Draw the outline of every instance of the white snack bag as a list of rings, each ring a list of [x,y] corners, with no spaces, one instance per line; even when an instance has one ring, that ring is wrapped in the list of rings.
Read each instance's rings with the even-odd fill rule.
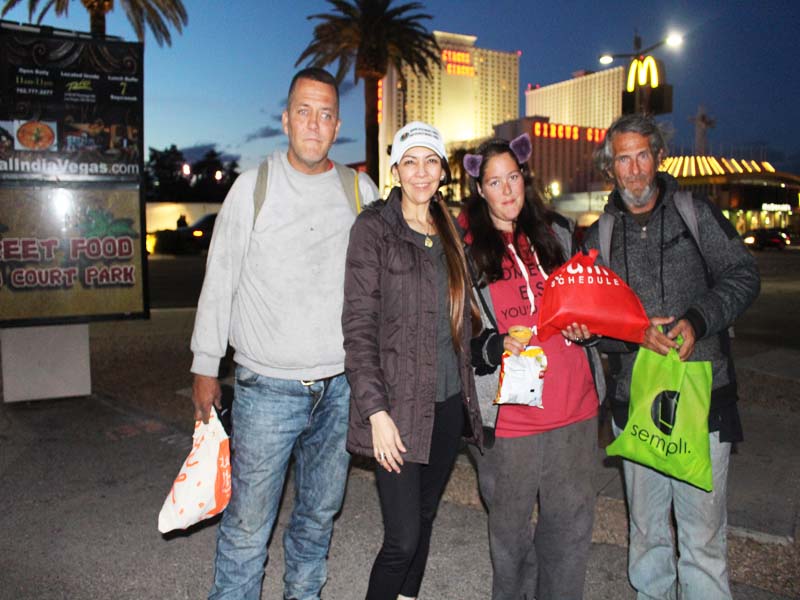
[[[497,393],[493,404],[517,404],[533,406],[543,408],[542,399],[544,376],[547,366],[547,359],[543,349],[537,346],[529,346],[522,352],[517,357],[507,351],[503,353]]]

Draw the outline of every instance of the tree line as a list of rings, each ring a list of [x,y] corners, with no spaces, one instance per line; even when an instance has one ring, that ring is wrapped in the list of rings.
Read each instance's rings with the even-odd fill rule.
[[[220,154],[214,149],[209,150],[199,160],[189,163],[180,149],[173,144],[163,150],[149,148],[149,157],[145,165],[144,185],[146,201],[197,202],[222,202],[231,186],[239,174],[239,164],[235,159],[225,162]]]

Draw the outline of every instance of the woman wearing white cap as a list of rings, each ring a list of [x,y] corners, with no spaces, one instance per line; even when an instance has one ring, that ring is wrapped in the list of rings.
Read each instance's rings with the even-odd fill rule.
[[[427,560],[432,525],[440,499],[463,437],[480,446],[483,437],[470,360],[469,343],[472,332],[472,310],[465,256],[460,238],[438,188],[450,178],[445,149],[439,131],[425,123],[411,122],[395,134],[390,160],[392,172],[399,185],[392,189],[386,201],[372,204],[359,215],[351,231],[346,267],[343,324],[346,372],[351,386],[351,408],[347,447],[350,452],[377,459],[376,478],[384,524],[384,543],[373,565],[366,597],[370,600],[391,600],[417,597]]]

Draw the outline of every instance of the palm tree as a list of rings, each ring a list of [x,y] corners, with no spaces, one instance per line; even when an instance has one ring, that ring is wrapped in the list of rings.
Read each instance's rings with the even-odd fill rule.
[[[150,29],[157,43],[171,45],[170,24],[180,33],[188,20],[186,10],[181,0],[119,0],[139,40],[143,41],[146,26]],[[114,9],[114,0],[80,0],[90,16],[90,32],[102,38],[106,33],[106,14]],[[66,15],[68,11],[70,0],[45,0],[37,18],[39,24],[50,8],[54,7],[57,16]],[[22,0],[6,0],[0,16],[4,16],[13,8],[22,2]],[[33,21],[33,15],[39,7],[41,0],[28,0],[29,20]]]
[[[391,7],[392,0],[327,0],[335,10],[329,14],[314,14],[307,18],[321,20],[314,30],[314,39],[297,60],[296,66],[308,59],[311,66],[324,67],[338,60],[337,80],[341,82],[354,63],[355,82],[364,79],[365,121],[365,151],[367,172],[374,181],[378,182],[378,82],[386,75],[390,65],[396,69],[401,80],[405,84],[402,66],[407,65],[415,75],[430,78],[433,67],[441,64],[439,47],[433,35],[424,28],[421,22],[432,17],[417,11],[423,8],[421,2],[411,2]]]

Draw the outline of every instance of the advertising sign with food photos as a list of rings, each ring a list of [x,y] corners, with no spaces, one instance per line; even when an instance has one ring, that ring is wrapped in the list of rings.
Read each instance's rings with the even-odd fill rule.
[[[94,39],[88,36],[69,35],[31,27],[21,28],[4,24],[0,32],[0,179],[21,178],[72,180],[117,180],[138,181],[141,170],[143,109],[142,44]]]
[[[92,37],[87,34],[5,23],[0,25],[0,327],[81,322],[98,319],[145,317],[147,313],[144,252],[141,233],[145,232],[142,189],[143,49],[141,44]]]

